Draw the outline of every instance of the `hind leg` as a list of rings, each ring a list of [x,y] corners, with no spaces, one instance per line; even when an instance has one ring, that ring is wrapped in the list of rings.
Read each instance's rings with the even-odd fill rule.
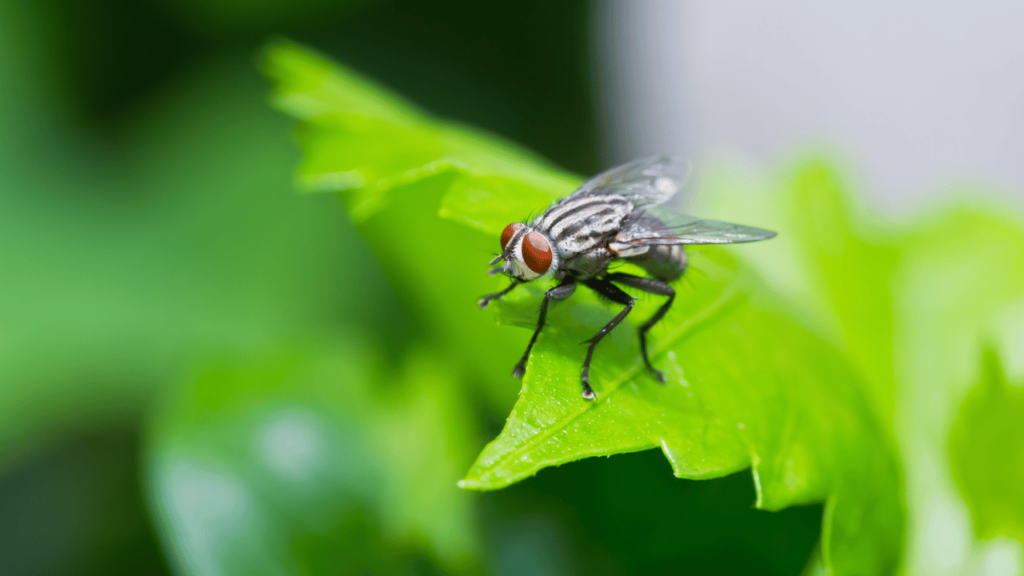
[[[585,285],[604,297],[616,303],[622,304],[626,307],[617,315],[594,336],[585,342],[589,345],[583,367],[581,378],[584,398],[591,399],[595,398],[595,394],[589,382],[589,371],[590,365],[596,345],[629,314],[634,305],[634,299],[619,288],[610,283],[607,279],[600,279],[592,278],[584,281]]]
[[[675,293],[674,289],[665,282],[654,279],[619,273],[606,275],[605,279],[612,282],[632,287],[653,294],[668,296],[668,300],[662,305],[652,317],[639,328],[639,337],[643,360],[648,368],[655,376],[660,383],[664,383],[664,376],[660,371],[654,368],[650,361],[647,349],[646,336],[648,330],[655,324],[664,317],[674,301]]]

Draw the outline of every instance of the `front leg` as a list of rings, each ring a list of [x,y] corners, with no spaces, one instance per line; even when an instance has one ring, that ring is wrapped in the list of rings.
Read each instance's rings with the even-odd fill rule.
[[[484,308],[488,306],[489,302],[494,299],[499,298],[505,295],[511,291],[517,286],[522,283],[518,280],[513,280],[511,284],[505,289],[497,293],[492,294],[484,296],[478,303],[480,308]]]
[[[525,367],[531,351],[538,336],[545,324],[548,305],[551,300],[564,300],[573,294],[576,287],[575,280],[568,276],[560,285],[547,291],[539,311],[539,316],[537,325],[526,350],[521,359],[514,368],[512,375],[517,378],[521,378],[525,373]]]

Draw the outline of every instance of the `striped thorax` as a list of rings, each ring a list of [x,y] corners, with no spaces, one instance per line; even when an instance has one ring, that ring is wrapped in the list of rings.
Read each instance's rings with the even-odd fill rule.
[[[565,260],[606,245],[622,227],[623,222],[633,210],[633,204],[624,197],[616,195],[592,195],[590,196],[569,196],[555,203],[533,223],[534,228],[552,241],[559,256]]]

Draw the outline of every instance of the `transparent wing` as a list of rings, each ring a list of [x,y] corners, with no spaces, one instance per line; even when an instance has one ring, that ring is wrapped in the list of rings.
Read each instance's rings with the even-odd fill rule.
[[[621,254],[653,245],[725,244],[751,242],[773,238],[777,233],[768,230],[731,223],[696,218],[682,213],[682,205],[686,199],[680,192],[685,189],[692,171],[692,165],[687,161],[677,157],[657,155],[638,159],[610,169],[587,180],[572,196],[616,194],[629,198],[639,210],[637,216],[629,220],[615,238],[614,245]]]
[[[712,220],[706,220],[684,215],[678,215],[672,224],[665,224],[661,220],[652,218],[642,218],[625,227],[616,237],[615,242],[619,246],[635,248],[644,246],[659,245],[727,244],[753,242],[773,238],[777,234],[769,230],[748,226]]]
[[[684,189],[693,167],[688,161],[675,157],[657,155],[638,159],[610,169],[587,180],[573,195],[617,194],[628,198],[638,206],[663,204],[677,195]]]

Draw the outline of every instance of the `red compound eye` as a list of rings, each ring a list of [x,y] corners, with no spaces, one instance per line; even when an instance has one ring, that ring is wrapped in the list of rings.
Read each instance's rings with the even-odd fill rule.
[[[522,223],[512,223],[506,226],[501,235],[501,246],[503,251],[507,249],[507,245],[518,230],[522,227]]]
[[[552,250],[547,240],[539,232],[530,232],[524,239],[522,246],[523,259],[528,267],[534,272],[538,274],[542,274],[546,272],[550,266],[553,258]]]

